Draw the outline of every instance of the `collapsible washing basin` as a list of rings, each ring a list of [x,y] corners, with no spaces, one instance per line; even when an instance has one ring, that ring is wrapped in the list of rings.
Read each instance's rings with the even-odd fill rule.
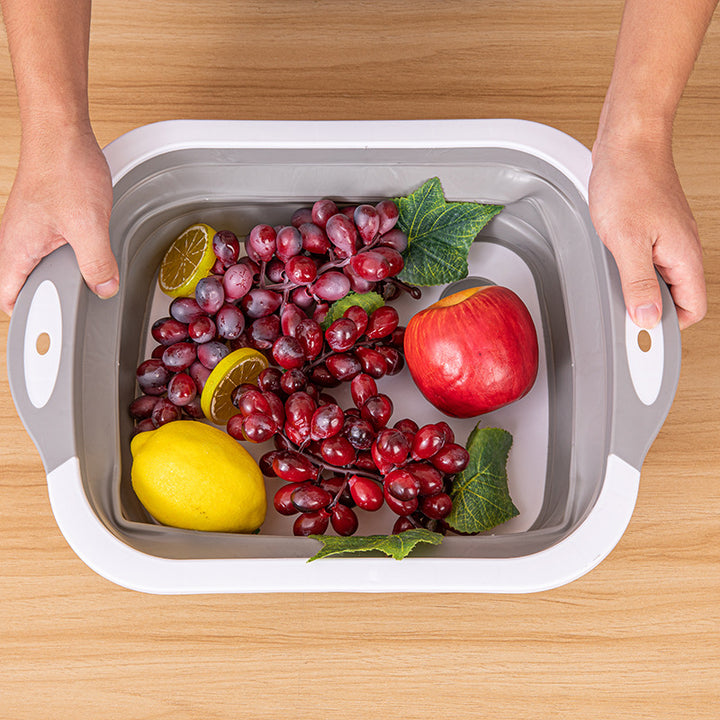
[[[147,592],[168,593],[342,591],[532,592],[559,586],[587,573],[611,551],[627,528],[636,500],[642,462],[671,406],[680,370],[680,337],[674,305],[663,284],[663,322],[650,332],[639,330],[626,315],[615,263],[594,232],[586,203],[591,154],[580,143],[553,128],[516,119],[455,121],[317,122],[174,121],[142,127],[117,139],[105,149],[115,185],[110,238],[121,272],[120,292],[110,301],[100,301],[84,286],[71,251],[65,246],[44,259],[26,281],[11,319],[8,342],[8,371],[17,410],[40,453],[47,472],[50,501],[61,532],[81,559],[100,574],[120,585]],[[316,540],[292,536],[291,521],[271,510],[258,535],[191,532],[158,525],[145,512],[131,489],[129,440],[133,425],[126,408],[136,394],[135,367],[148,356],[149,324],[167,312],[169,300],[156,290],[156,275],[165,250],[184,228],[196,220],[243,235],[256,223],[287,223],[293,211],[323,196],[354,203],[406,195],[434,176],[440,178],[447,199],[496,203],[506,206],[481,232],[469,253],[470,276],[509,286],[525,301],[538,329],[540,368],[535,386],[524,399],[478,419],[449,422],[462,441],[476,423],[507,428],[515,437],[508,464],[509,489],[521,514],[490,532],[475,536],[446,536],[440,546],[420,546],[404,561],[364,553],[306,562],[320,548]],[[408,416],[423,424],[444,418],[421,397],[407,371],[378,381],[395,402],[395,419]],[[452,288],[425,288],[421,301],[404,300],[397,305],[402,322]],[[361,532],[389,532],[393,521],[381,512],[361,517]],[[251,447],[257,458],[268,447]],[[269,499],[276,486],[268,480]]]

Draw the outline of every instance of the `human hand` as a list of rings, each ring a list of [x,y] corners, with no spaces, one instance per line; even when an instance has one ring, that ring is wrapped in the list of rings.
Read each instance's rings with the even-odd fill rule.
[[[650,329],[660,321],[662,304],[655,268],[668,285],[677,310],[679,325],[683,329],[702,319],[706,312],[707,304],[702,262],[702,252],[695,221],[679,180],[673,160],[670,139],[645,139],[627,142],[597,140],[593,148],[593,165],[589,186],[589,204],[592,221],[602,241],[614,256],[619,271],[625,302],[630,316],[638,326]]]
[[[119,285],[117,264],[110,248],[108,227],[112,202],[112,186],[109,168],[95,138],[89,128],[73,128],[68,131],[52,133],[45,129],[36,133],[26,133],[22,143],[17,174],[0,225],[0,266],[3,270],[0,280],[0,310],[11,314],[18,294],[29,274],[42,258],[65,243],[73,248],[81,272],[89,288],[103,299],[116,294]]]

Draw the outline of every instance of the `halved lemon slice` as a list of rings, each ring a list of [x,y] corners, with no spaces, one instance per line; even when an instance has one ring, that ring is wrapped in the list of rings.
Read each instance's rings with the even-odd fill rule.
[[[230,353],[221,360],[211,372],[204,386],[201,396],[201,407],[206,417],[218,425],[225,425],[230,417],[238,413],[237,409],[232,403],[231,398],[233,390],[239,385],[246,383],[255,383],[259,374],[268,367],[268,361],[263,354],[254,349],[248,348],[241,348]]]
[[[191,296],[194,292],[198,281],[208,275],[215,262],[216,258],[213,250],[212,239],[216,232],[213,228],[203,223],[197,223],[190,226],[177,237],[166,253],[161,264],[158,280],[159,287],[166,294],[172,297]]]

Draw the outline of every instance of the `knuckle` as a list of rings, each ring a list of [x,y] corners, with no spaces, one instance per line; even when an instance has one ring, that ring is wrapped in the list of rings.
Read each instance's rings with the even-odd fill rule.
[[[627,289],[635,295],[641,295],[646,296],[658,291],[658,285],[657,280],[653,277],[635,277],[627,280],[626,285]]]

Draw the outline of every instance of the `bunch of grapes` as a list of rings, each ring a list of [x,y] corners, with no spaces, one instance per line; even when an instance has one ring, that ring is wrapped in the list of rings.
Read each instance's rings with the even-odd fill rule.
[[[273,439],[276,449],[264,455],[259,463],[264,474],[288,482],[274,496],[274,507],[283,515],[297,515],[292,529],[296,535],[322,534],[331,526],[340,535],[352,535],[359,526],[355,508],[373,512],[386,505],[398,516],[392,532],[420,526],[440,530],[453,505],[449,495],[454,475],[467,467],[468,455],[445,422],[420,426],[406,418],[389,427],[394,405],[389,396],[379,391],[375,381],[403,370],[403,332],[396,309],[386,304],[368,313],[361,305],[351,305],[323,331],[330,306],[351,292],[376,292],[389,301],[404,290],[419,298],[419,291],[395,278],[402,268],[407,236],[395,226],[399,210],[392,200],[341,208],[326,198],[296,211],[289,226],[255,225],[245,240],[243,257],[237,235],[224,229],[212,237],[216,261],[211,274],[197,283],[194,297],[178,297],[170,303],[169,315],[154,322],[150,332],[159,345],[137,369],[136,378],[142,394],[129,405],[139,433],[182,418],[203,419],[199,398],[210,373],[229,352],[247,346],[264,353],[271,364],[253,384],[238,385],[231,397],[239,412],[228,420],[227,433],[239,440],[260,443]],[[348,382],[354,407],[342,409],[329,391]]]
[[[229,420],[228,432],[237,439],[274,440],[276,449],[263,455],[259,465],[266,476],[279,478],[286,482],[274,495],[274,508],[283,515],[298,515],[293,526],[295,535],[322,534],[331,525],[339,535],[352,535],[358,528],[358,519],[353,507],[373,512],[386,505],[398,516],[392,532],[399,532],[414,527],[442,528],[441,522],[449,513],[453,505],[449,493],[454,475],[465,469],[469,459],[467,450],[456,443],[452,429],[444,421],[420,427],[411,419],[403,419],[388,427],[393,408],[391,398],[378,392],[374,378],[364,373],[356,374],[351,383],[351,393],[355,406],[344,410],[328,394],[320,392],[312,384],[288,394],[278,383],[274,368],[267,368],[258,379],[258,386],[240,385],[232,400],[240,412]]]
[[[154,322],[150,333],[159,344],[137,369],[136,376],[142,395],[130,403],[130,415],[137,421],[136,431],[150,430],[173,420],[203,417],[199,396],[211,371],[230,351],[247,346],[263,352],[286,370],[308,369],[316,383],[329,387],[365,368],[376,376],[401,370],[403,360],[397,345],[376,342],[392,322],[397,328],[397,313],[390,308],[382,309],[366,320],[363,342],[351,356],[346,352],[359,337],[350,332],[351,320],[335,323],[326,349],[321,327],[331,303],[344,298],[351,290],[361,293],[376,291],[389,300],[405,289],[417,296],[418,291],[395,279],[404,263],[401,253],[407,246],[407,236],[396,227],[398,208],[392,200],[340,208],[330,199],[321,199],[310,208],[301,208],[292,215],[291,225],[274,227],[262,223],[252,228],[244,243],[246,256],[240,257],[240,241],[232,231],[219,231],[212,239],[216,259],[211,275],[198,281],[194,298],[178,297],[170,304],[169,315]]]

